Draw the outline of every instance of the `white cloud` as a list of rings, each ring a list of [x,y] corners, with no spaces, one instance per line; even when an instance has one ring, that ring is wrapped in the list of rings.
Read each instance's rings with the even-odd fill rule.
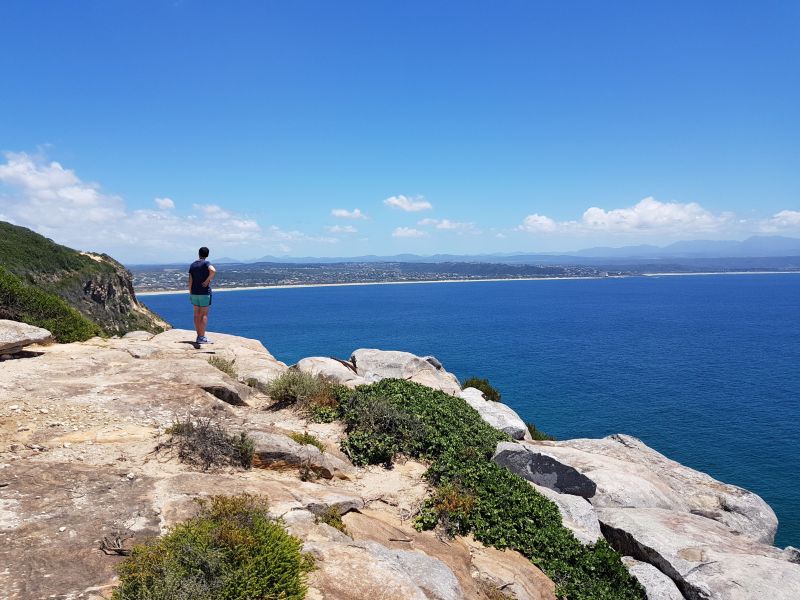
[[[346,233],[346,234],[357,233],[358,230],[352,225],[346,225],[344,226],[337,225],[333,226],[329,226],[325,228],[331,233],[337,234],[341,234]]]
[[[418,221],[417,225],[422,226],[432,226],[440,230],[450,230],[454,231],[478,233],[473,222],[458,222],[447,219],[440,219],[426,218]]]
[[[72,170],[65,169],[57,162],[44,163],[25,153],[5,153],[6,163],[0,165],[0,182],[21,191],[24,201],[10,201],[11,205],[7,209],[11,217],[22,223],[35,223],[41,226],[58,228],[66,223],[80,222],[84,229],[88,223],[93,226],[106,221],[121,218],[124,214],[124,204],[120,197],[101,193],[97,184],[81,181]]]
[[[79,249],[104,251],[130,262],[150,260],[169,260],[194,252],[199,245],[209,246],[216,255],[224,248],[250,247],[259,252],[279,250],[289,252],[288,242],[336,243],[338,238],[310,236],[298,231],[286,231],[276,226],[263,229],[257,221],[214,204],[193,204],[190,214],[180,215],[173,210],[174,202],[168,198],[155,198],[156,209],[128,209],[120,196],[104,193],[96,183],[82,181],[73,171],[56,162],[47,162],[41,156],[24,153],[5,153],[6,163],[0,163],[0,184],[9,188],[10,194],[0,195],[0,210],[5,220],[28,227],[62,243]]]
[[[434,208],[431,203],[422,197],[418,197],[413,199],[403,195],[399,195],[397,196],[393,196],[384,200],[384,204],[390,207],[399,209],[408,212],[417,212]]]
[[[358,208],[356,208],[351,211],[344,209],[338,209],[338,208],[331,211],[332,216],[339,218],[358,219],[368,219],[368,216],[364,213]]]
[[[552,218],[534,213],[525,217],[522,224],[518,229],[530,232],[551,232],[556,230],[558,226]]]
[[[403,227],[396,227],[392,233],[392,237],[403,238],[417,238],[426,236],[427,234],[423,231],[418,230],[413,228]]]
[[[157,197],[153,199],[158,209],[164,210],[175,209],[175,204],[173,200],[169,198],[161,198]]]
[[[800,229],[800,211],[790,210],[783,210],[773,215],[770,219],[763,221],[760,229],[765,232],[773,232],[790,229]]]
[[[648,196],[632,207],[607,210],[597,207],[591,207],[585,211],[579,221],[557,221],[544,215],[532,214],[527,216],[516,230],[540,233],[563,232],[568,233],[589,233],[593,232],[614,233],[651,233],[670,234],[705,233],[719,231],[734,220],[734,214],[725,212],[717,214],[712,213],[696,203],[669,203],[661,202]]]

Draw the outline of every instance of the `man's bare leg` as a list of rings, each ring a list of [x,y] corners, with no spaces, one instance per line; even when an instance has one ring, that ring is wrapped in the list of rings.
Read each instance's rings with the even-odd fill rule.
[[[194,306],[194,324],[196,332],[198,337],[204,335],[205,327],[203,322],[202,307]]]
[[[206,333],[208,319],[209,309],[211,307],[195,307],[195,326],[198,336],[204,337]]]

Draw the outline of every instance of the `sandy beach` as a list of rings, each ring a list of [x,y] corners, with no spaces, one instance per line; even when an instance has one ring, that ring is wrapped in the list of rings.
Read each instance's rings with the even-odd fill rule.
[[[737,271],[735,272],[711,272],[689,273],[672,272],[666,273],[643,273],[639,275],[634,275],[595,277],[546,277],[524,278],[461,279],[435,280],[403,281],[359,282],[328,283],[322,284],[292,284],[214,288],[214,293],[223,292],[263,290],[299,288],[336,287],[355,286],[390,285],[431,284],[490,282],[535,281],[593,280],[598,279],[617,279],[626,277],[691,276],[734,275],[800,274],[800,271],[763,271],[757,272]],[[137,296],[177,294],[185,294],[188,290],[182,289],[180,290],[168,290],[136,291]]]
[[[391,285],[453,283],[488,282],[521,281],[581,280],[613,278],[613,275],[608,277],[554,277],[520,278],[469,279],[427,280],[407,281],[354,282],[315,284],[291,284],[256,286],[249,286],[218,288],[213,289],[214,293],[220,292],[245,291],[272,289],[305,288],[358,286]],[[142,291],[136,291],[137,296],[177,294],[188,293],[184,288],[180,290]]]

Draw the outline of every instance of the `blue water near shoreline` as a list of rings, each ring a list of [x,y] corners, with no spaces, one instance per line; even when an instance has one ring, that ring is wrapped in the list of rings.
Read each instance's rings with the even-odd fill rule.
[[[776,510],[780,523],[776,544],[800,546],[800,483],[797,454],[800,443],[800,275],[675,276],[590,280],[484,282],[278,289],[217,293],[211,313],[211,330],[258,338],[276,357],[289,365],[309,355],[348,357],[356,347],[406,350],[421,355],[435,355],[462,380],[472,374],[489,378],[519,415],[560,439],[630,433],[675,460],[760,494]],[[193,329],[188,299],[181,295],[144,296],[146,304],[177,327]]]

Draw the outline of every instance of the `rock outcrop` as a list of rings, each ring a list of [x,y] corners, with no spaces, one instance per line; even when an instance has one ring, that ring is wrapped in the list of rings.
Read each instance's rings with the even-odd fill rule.
[[[526,424],[513,409],[502,403],[487,400],[482,392],[475,388],[468,387],[459,392],[459,396],[478,412],[485,421],[494,427],[506,433],[516,440],[532,440]]]
[[[328,357],[309,357],[301,360],[297,363],[296,368],[301,372],[320,377],[354,388],[359,385],[367,384],[366,379],[358,374],[354,365],[350,362]]]
[[[531,451],[545,453],[561,463],[577,470],[597,485],[597,492],[592,498],[592,504],[597,507],[663,508],[675,511],[694,513],[726,525],[733,531],[770,545],[777,529],[777,518],[767,503],[757,495],[741,488],[720,482],[707,475],[673,461],[631,436],[618,434],[599,439],[578,439],[555,442],[541,442],[527,445]]]
[[[604,535],[617,550],[636,559],[653,565],[673,580],[688,600],[754,600],[762,598],[773,600],[790,600],[800,597],[800,567],[785,560],[778,549],[737,534],[727,527],[710,519],[689,513],[659,508],[602,508],[597,511]]]
[[[648,598],[704,600],[731,600],[765,598],[788,600],[800,596],[800,568],[792,562],[792,552],[771,547],[777,525],[774,513],[760,497],[744,489],[725,484],[667,458],[633,437],[618,434],[601,439],[579,439],[556,442],[499,443],[493,460],[526,479],[558,506],[565,524],[585,544],[597,539],[596,522],[603,536],[618,551],[635,559],[628,566],[648,591]]]
[[[548,448],[543,448],[531,443],[500,442],[492,459],[497,464],[507,468],[512,472],[535,484],[548,488],[562,494],[576,495],[585,498],[590,498],[595,495],[597,487],[594,481],[569,464],[559,460],[548,452]]]
[[[18,353],[27,346],[34,344],[42,344],[52,341],[52,336],[51,332],[43,328],[33,326],[23,323],[15,321],[0,319],[0,355],[10,355]]]
[[[120,338],[96,338],[76,344],[33,345],[17,359],[3,362],[0,384],[0,551],[0,588],[9,600],[55,597],[107,599],[115,582],[114,567],[121,557],[100,550],[104,539],[125,548],[159,534],[193,514],[198,496],[249,493],[268,497],[271,514],[282,519],[318,562],[309,580],[309,600],[347,600],[355,598],[485,599],[500,589],[518,600],[555,600],[555,586],[529,560],[515,552],[487,548],[468,537],[443,542],[434,532],[417,532],[408,521],[429,494],[424,465],[409,459],[388,470],[379,467],[355,468],[341,452],[342,424],[314,424],[288,409],[263,408],[271,402],[259,389],[288,368],[256,341],[210,332],[214,345],[196,347],[193,332],[174,330],[157,335],[139,331]],[[502,442],[493,459],[525,478],[558,507],[565,525],[586,545],[603,537],[625,556],[628,567],[646,589],[649,600],[794,600],[800,596],[800,567],[796,550],[769,546],[775,529],[774,514],[758,496],[677,464],[632,437],[619,435],[599,440],[570,440],[559,442]],[[247,431],[255,441],[255,469],[197,471],[166,450],[155,452],[168,427],[178,420],[211,419],[232,432]],[[456,380],[434,360],[370,350],[355,353],[354,370],[338,361],[305,359],[307,372],[332,372],[352,382],[400,375],[452,391]],[[346,530],[339,531],[321,521],[332,510],[342,516]],[[314,434],[320,447],[298,443],[289,436],[292,432]],[[225,358],[229,374],[210,365],[209,357]]]
[[[453,375],[445,370],[440,362],[434,357],[419,357],[408,352],[371,349],[358,349],[351,355],[351,362],[355,366],[357,374],[369,383],[388,378],[395,378],[413,381],[452,395],[458,395],[461,389],[458,379]]]
[[[129,331],[140,329],[156,332],[166,330],[169,325],[139,302],[134,293],[132,275],[124,266],[105,254],[80,252],[58,244],[28,229],[0,221],[0,286],[4,293],[4,300],[0,307],[0,318],[17,320],[44,326],[51,330],[59,341],[90,338],[93,330],[111,335],[121,335]],[[73,320],[73,326],[62,329],[63,320]]]

